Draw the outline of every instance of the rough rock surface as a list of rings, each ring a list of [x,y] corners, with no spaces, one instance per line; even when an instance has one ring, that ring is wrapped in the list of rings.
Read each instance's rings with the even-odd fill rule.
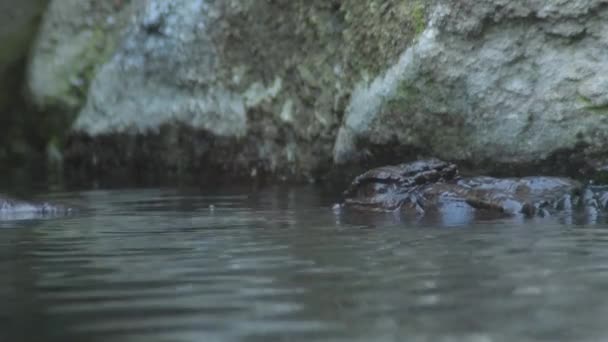
[[[418,1],[373,1],[342,4],[338,1],[293,2],[206,1],[173,0],[138,2],[134,17],[109,61],[101,66],[92,83],[86,103],[74,125],[74,136],[67,152],[69,165],[94,170],[138,169],[138,173],[157,172],[198,174],[202,170],[224,170],[239,176],[253,176],[266,173],[292,178],[310,178],[315,171],[331,164],[334,139],[351,85],[362,73],[375,72],[391,62],[415,35],[417,27],[424,23],[424,10]],[[364,23],[381,23],[402,31],[398,37],[373,27],[363,30]],[[108,147],[100,150],[100,140]],[[363,56],[355,56],[360,49]]]
[[[278,176],[310,178],[340,164],[344,168],[364,162],[383,163],[392,158],[393,163],[424,154],[481,165],[524,165],[546,161],[552,168],[564,166],[556,154],[606,156],[602,148],[608,141],[607,47],[608,0],[541,1],[531,0],[437,1],[289,1],[149,0],[133,2],[125,13],[133,14],[121,30],[113,30],[108,60],[87,60],[85,70],[94,70],[88,95],[80,101],[60,100],[76,108],[84,101],[66,152],[68,169],[102,173],[119,170],[197,175],[200,171],[218,170],[223,175],[256,175],[267,172]],[[52,75],[59,84],[70,79],[54,63],[43,63],[30,77]],[[51,42],[51,61],[72,45]],[[80,7],[81,17],[94,10]],[[62,99],[61,95],[48,92],[50,99]],[[41,36],[40,47],[50,40]],[[59,19],[58,26],[70,20]]]
[[[30,123],[39,121],[39,116],[24,109],[26,104],[21,91],[24,81],[30,46],[34,40],[48,0],[26,0],[16,2],[12,1],[0,1],[0,172],[13,169],[14,164],[19,164],[25,156],[36,157],[41,155],[34,152],[37,141],[38,132]],[[64,132],[66,125],[62,125]]]
[[[561,150],[574,150],[581,146],[587,146],[586,153],[602,152],[608,138],[608,96],[607,80],[608,56],[604,52],[608,47],[608,2],[600,0],[558,1],[524,1],[486,0],[440,2],[433,8],[429,24],[416,43],[404,51],[397,63],[370,81],[362,81],[355,86],[335,145],[334,158],[338,163],[357,157],[360,149],[373,144],[395,144],[423,149],[439,157],[476,162],[527,163],[545,159]]]
[[[96,68],[105,62],[114,49],[120,34],[120,30],[126,25],[131,7],[129,1],[56,0],[50,2],[42,23],[38,37],[32,48],[32,57],[28,67],[27,90],[32,101],[39,109],[47,111],[60,111],[65,114],[73,113],[79,109],[85,98],[91,78],[96,74]]]
[[[22,78],[22,65],[27,56],[31,42],[34,38],[42,14],[47,3],[47,0],[26,0],[17,2],[7,1],[0,2],[0,40],[1,49],[0,50],[0,112],[3,112],[14,100],[19,87],[17,86]]]

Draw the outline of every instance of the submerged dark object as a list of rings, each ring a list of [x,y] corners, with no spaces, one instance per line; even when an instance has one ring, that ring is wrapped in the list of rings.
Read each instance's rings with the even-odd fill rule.
[[[415,190],[429,184],[440,183],[457,177],[457,169],[455,165],[436,159],[430,159],[391,166],[384,166],[370,170],[355,178],[344,194],[344,201],[345,205],[360,209],[379,211],[391,211],[399,208],[413,195]]]
[[[498,178],[482,176],[476,177],[459,177],[456,165],[436,159],[428,159],[414,162],[382,167],[370,170],[355,178],[344,194],[344,207],[367,211],[395,211],[399,210],[420,215],[430,212],[439,212],[443,214],[470,212],[530,216],[546,216],[556,212],[582,208],[593,211],[606,205],[606,193],[596,193],[583,187],[581,183],[570,178],[541,176],[517,178]]]
[[[29,219],[61,216],[69,214],[74,210],[71,208],[52,204],[45,202],[32,202],[14,199],[0,194],[0,220]]]

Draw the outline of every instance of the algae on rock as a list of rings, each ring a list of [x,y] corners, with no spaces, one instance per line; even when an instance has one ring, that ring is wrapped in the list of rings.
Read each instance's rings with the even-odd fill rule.
[[[139,6],[112,58],[97,69],[86,103],[74,126],[75,131],[68,158],[79,165],[109,158],[85,152],[91,147],[84,138],[127,134],[135,139],[152,134],[153,138],[163,140],[161,132],[177,130],[184,132],[183,141],[196,140],[197,130],[215,142],[205,148],[190,150],[177,166],[160,153],[158,162],[172,169],[196,171],[203,159],[210,166],[221,165],[245,174],[271,173],[280,177],[308,178],[330,167],[334,142],[352,86],[366,74],[372,74],[391,63],[416,35],[424,18],[422,1],[300,1],[282,0],[269,2],[241,1],[175,1],[170,3],[153,0]],[[378,6],[371,22],[369,9]],[[131,161],[118,161],[128,170]]]
[[[37,31],[40,18],[47,4],[47,0],[26,0],[16,3],[6,1],[0,3],[0,22],[2,22],[0,29],[0,43],[2,47],[0,50],[0,112],[6,111],[11,104],[20,96],[19,91],[23,76],[23,65],[27,57],[30,45]]]
[[[344,57],[350,64],[349,74],[354,81],[359,81],[362,75],[377,75],[392,64],[396,63],[399,57],[410,44],[413,39],[423,31],[427,24],[426,19],[427,8],[430,3],[417,0],[374,0],[368,1],[346,0],[343,5],[345,15],[345,25],[344,34],[345,50]]]
[[[487,166],[498,172],[505,164],[522,166],[547,162],[547,170],[554,172],[575,167],[569,163],[555,166],[556,154],[605,155],[603,146],[608,142],[608,118],[594,114],[594,108],[580,106],[579,93],[600,104],[607,98],[604,76],[594,76],[598,70],[606,70],[608,59],[602,51],[608,48],[605,37],[607,12],[606,1],[568,1],[564,6],[540,2],[512,1],[459,2],[439,1],[435,6],[428,26],[412,46],[405,50],[398,61],[370,80],[359,82],[354,88],[334,150],[334,160],[339,163],[360,159],[361,146],[390,143],[422,150],[435,156]],[[411,94],[403,98],[402,89]]]
[[[0,43],[2,47],[0,51],[0,159],[1,171],[5,171],[14,164],[18,164],[28,157],[34,158],[36,146],[39,142],[38,131],[42,123],[37,121],[35,114],[27,111],[21,91],[23,84],[25,72],[25,68],[30,46],[35,37],[42,15],[47,4],[47,0],[25,0],[17,2],[8,1],[0,2]]]
[[[42,111],[54,111],[70,116],[76,114],[86,99],[89,84],[95,75],[98,67],[107,61],[119,40],[120,31],[127,23],[131,9],[131,1],[114,2],[110,1],[78,0],[53,0],[50,4],[45,15],[38,37],[33,47],[32,57],[28,66],[27,89],[32,102]]]
[[[219,0],[133,2],[118,13],[133,20],[116,20],[115,29],[101,30],[100,45],[79,44],[79,51],[70,55],[83,61],[65,69],[53,63],[35,63],[55,59],[71,50],[51,49],[43,56],[50,36],[41,35],[32,64],[41,71],[30,74],[31,89],[50,89],[36,86],[39,80],[56,79],[57,89],[32,92],[39,103],[58,103],[74,109],[84,102],[74,126],[67,156],[68,164],[88,170],[135,169],[148,164],[180,174],[197,174],[215,168],[241,175],[270,174],[277,177],[308,179],[333,169],[378,162],[380,154],[395,162],[422,154],[477,163],[522,165],[550,159],[556,152],[577,150],[582,143],[590,153],[600,153],[608,141],[607,118],[598,114],[606,103],[605,80],[597,70],[607,70],[605,29],[608,16],[605,0],[574,0],[559,6],[553,3],[493,0],[482,1],[358,0],[267,1]],[[74,9],[87,14],[91,7],[79,5]],[[84,81],[74,89],[70,77]],[[111,159],[119,145],[127,149]],[[71,22],[58,18],[58,24]]]

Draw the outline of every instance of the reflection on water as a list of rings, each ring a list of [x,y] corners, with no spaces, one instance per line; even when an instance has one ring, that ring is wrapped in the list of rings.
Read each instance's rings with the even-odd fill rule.
[[[521,221],[490,221],[456,228],[432,221],[412,223],[389,215],[360,215],[340,216],[332,213],[330,201],[314,188],[295,188],[287,190],[273,189],[258,192],[232,191],[185,193],[174,190],[97,191],[48,195],[46,199],[77,204],[86,210],[68,217],[43,220],[20,220],[0,223],[0,341],[353,341],[591,341],[608,339],[608,295],[608,232],[606,224],[574,225],[552,220]]]

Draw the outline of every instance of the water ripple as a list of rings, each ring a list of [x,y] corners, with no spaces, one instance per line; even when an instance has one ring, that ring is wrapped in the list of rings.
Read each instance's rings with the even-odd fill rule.
[[[557,221],[531,221],[527,222],[489,221],[458,229],[447,228],[432,222],[403,222],[384,217],[362,219],[338,217],[330,210],[329,201],[312,188],[212,193],[166,189],[99,191],[48,195],[50,199],[79,202],[88,208],[82,214],[59,219],[22,221],[7,223],[12,229],[0,229],[0,298],[4,304],[0,319],[9,326],[0,330],[0,340],[99,341],[329,341],[467,341],[606,340],[608,332],[603,320],[608,312],[608,301],[603,294],[608,290],[608,230],[606,225],[573,225]]]

